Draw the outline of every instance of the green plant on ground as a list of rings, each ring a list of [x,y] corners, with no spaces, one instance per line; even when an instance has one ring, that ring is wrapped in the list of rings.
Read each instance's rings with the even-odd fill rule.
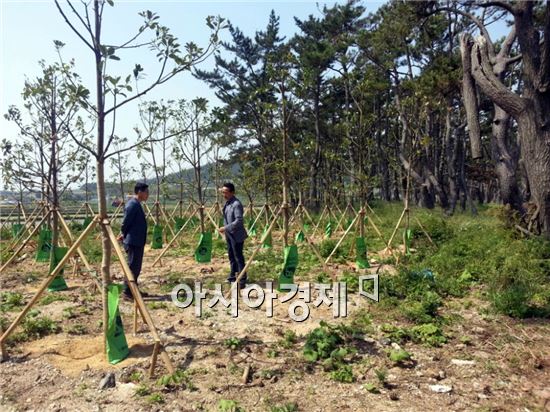
[[[270,409],[270,412],[296,412],[298,411],[298,407],[297,403],[291,402],[290,403],[286,403],[283,405],[272,406]]]
[[[406,362],[407,361],[411,360],[411,356],[410,353],[402,349],[397,349],[399,350],[391,350],[388,355],[391,361],[395,363],[396,364],[402,364]]]
[[[353,374],[353,370],[351,366],[349,365],[344,365],[340,364],[338,368],[330,373],[330,378],[338,382],[347,383],[351,383],[355,381],[355,378]]]
[[[410,329],[410,336],[413,341],[436,347],[441,346],[448,341],[447,340],[439,326],[432,323],[428,323],[421,325],[415,326]]]
[[[147,397],[147,403],[152,404],[161,404],[165,403],[165,401],[163,395],[159,393],[153,393]]]
[[[163,387],[166,391],[171,391],[179,389],[185,389],[194,390],[195,388],[192,382],[189,372],[177,369],[173,374],[165,375],[161,377],[157,380],[157,385]]]
[[[143,397],[151,394],[151,389],[145,384],[140,384],[135,390],[135,395]]]
[[[66,301],[69,300],[69,297],[60,293],[50,293],[42,298],[39,302],[39,305],[45,306],[50,304],[54,302],[62,301]]]
[[[244,344],[244,342],[239,338],[235,337],[232,337],[225,339],[223,343],[225,347],[226,347],[232,350],[237,350],[241,348]]]
[[[284,334],[283,339],[278,342],[279,346],[286,349],[289,349],[294,346],[298,339],[296,334],[294,331],[290,330],[286,330]]]
[[[0,292],[0,312],[12,311],[23,305],[23,294],[16,292],[5,291],[7,292]]]
[[[76,324],[69,326],[65,329],[68,334],[77,335],[83,335],[87,333],[88,331],[86,326],[82,324]]]
[[[237,402],[233,400],[229,400],[221,399],[218,404],[218,411],[221,412],[244,412],[243,408],[239,406],[238,402]]]

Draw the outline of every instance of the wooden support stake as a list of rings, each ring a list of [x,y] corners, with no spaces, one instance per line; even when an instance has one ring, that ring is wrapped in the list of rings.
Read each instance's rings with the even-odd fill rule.
[[[344,239],[350,231],[354,226],[357,220],[360,215],[356,215],[352,222],[343,235],[335,246],[331,253],[330,254],[325,261],[326,265],[328,263],[335,252],[343,241]]]
[[[161,356],[165,365],[171,374],[175,372],[174,367],[168,355],[161,344],[161,340],[150,314],[146,307],[141,294],[136,284],[135,279],[129,267],[121,248],[111,227],[108,220],[105,219],[102,223],[108,232],[109,237],[117,255],[121,265],[134,299],[134,302],[136,302],[140,312],[149,328],[155,342],[159,344],[159,349],[161,352]]]
[[[44,291],[63,268],[65,265],[74,254],[79,246],[89,233],[91,232],[98,222],[97,216],[81,234],[75,242],[48,276],[44,280],[33,297],[25,306],[19,314],[0,338],[0,347],[2,355],[2,359],[6,359],[5,344],[6,339],[8,338],[17,326],[40,297]],[[48,213],[43,219],[47,217]]]
[[[32,230],[30,234],[22,243],[19,247],[13,254],[0,269],[1,274],[4,270],[17,256],[26,245],[36,233],[45,220],[47,219],[51,212],[52,211],[48,211],[43,217],[37,226]]]
[[[187,225],[198,211],[198,209],[194,211],[194,212],[187,220],[184,224],[171,240],[169,242],[157,257],[154,261],[152,265],[154,267],[161,259],[167,252],[170,247],[183,232]]]

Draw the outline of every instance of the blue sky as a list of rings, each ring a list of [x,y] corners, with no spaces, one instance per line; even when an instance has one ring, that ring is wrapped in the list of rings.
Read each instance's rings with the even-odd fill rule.
[[[93,90],[93,57],[89,51],[64,22],[52,1],[15,1],[1,0],[0,19],[0,57],[0,110],[3,115],[12,104],[22,107],[21,92],[26,78],[33,78],[39,74],[38,60],[42,59],[52,63],[58,59],[52,40],[61,40],[66,44],[62,53],[65,59],[74,58],[77,70],[86,86]],[[324,3],[318,4],[314,1],[179,1],[115,1],[115,7],[105,6],[103,41],[113,44],[121,43],[135,32],[143,20],[137,13],[148,9],[160,15],[160,22],[169,27],[182,44],[191,40],[201,46],[207,44],[209,31],[204,21],[208,15],[218,15],[229,20],[246,34],[252,36],[258,30],[264,30],[272,8],[280,18],[280,34],[290,37],[296,32],[294,16],[302,19],[311,14],[320,15],[319,10]],[[196,97],[206,97],[214,107],[216,100],[213,91],[202,82],[194,78],[188,73],[184,73],[147,95],[146,99],[192,99]],[[145,69],[145,73],[152,79],[158,66],[148,50],[138,52],[120,53],[121,62],[110,61],[112,73],[125,76],[131,73],[135,63],[140,63]],[[133,137],[132,127],[138,123],[137,106],[131,103],[118,113],[117,134]],[[2,137],[14,138],[17,132],[16,128],[2,117],[1,122]],[[368,0],[365,4],[369,12],[377,9],[383,2]],[[199,66],[204,69],[212,67],[213,58]],[[74,7],[80,7],[80,1],[73,0]],[[228,38],[227,31],[222,37]],[[142,87],[148,82],[146,77]],[[326,3],[332,5],[333,1]]]
[[[26,77],[33,78],[39,74],[38,60],[43,59],[47,62],[53,62],[58,60],[53,43],[55,39],[66,43],[62,53],[65,59],[74,58],[77,70],[86,86],[93,91],[93,57],[89,51],[64,22],[52,1],[0,0],[0,111],[3,116],[9,105],[22,106],[21,92]],[[143,21],[137,12],[149,9],[160,15],[160,22],[169,27],[182,44],[191,40],[201,46],[207,44],[209,31],[204,21],[208,15],[219,15],[229,20],[246,34],[252,37],[257,30],[264,30],[272,8],[280,18],[280,33],[290,38],[296,31],[294,16],[304,20],[309,14],[320,15],[319,10],[326,3],[311,1],[175,1],[115,1],[115,7],[105,6],[103,41],[112,44],[119,44],[130,37]],[[212,106],[216,105],[216,99],[212,90],[204,83],[194,78],[188,73],[184,73],[147,95],[145,99],[192,99],[196,97],[206,97]],[[131,73],[135,63],[141,64],[149,78],[153,78],[158,66],[154,58],[148,50],[137,52],[120,53],[121,62],[110,61],[111,74],[125,76]],[[130,104],[118,113],[117,134],[134,138],[133,126],[139,123],[136,104]],[[0,121],[2,137],[14,138],[17,133],[16,127],[2,117]],[[363,2],[368,12],[374,11],[384,2],[372,0]],[[202,64],[201,68],[211,68],[213,59]],[[80,7],[80,1],[74,0],[75,7]],[[221,38],[228,38],[227,31]],[[325,2],[331,6],[335,1]],[[148,83],[146,78],[141,87]]]

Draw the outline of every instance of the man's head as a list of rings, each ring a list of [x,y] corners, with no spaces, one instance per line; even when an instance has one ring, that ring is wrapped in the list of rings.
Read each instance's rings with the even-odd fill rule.
[[[235,187],[233,183],[224,183],[223,187],[222,187],[221,191],[226,201],[230,199],[234,196],[235,192]]]
[[[149,195],[148,187],[147,183],[139,182],[135,184],[134,192],[137,198],[140,202],[145,201],[147,200]]]

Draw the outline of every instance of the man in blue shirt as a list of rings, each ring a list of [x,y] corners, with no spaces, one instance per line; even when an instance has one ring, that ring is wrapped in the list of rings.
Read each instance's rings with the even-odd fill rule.
[[[239,273],[244,269],[245,263],[243,252],[244,242],[248,236],[244,226],[243,213],[244,213],[242,203],[235,196],[235,186],[231,183],[225,183],[221,190],[226,202],[223,208],[224,226],[218,229],[220,233],[225,234],[231,271],[227,279],[230,283],[235,282],[237,273]],[[241,278],[239,284],[240,289],[246,286],[247,274],[245,273]]]
[[[137,182],[134,190],[135,196],[128,201],[125,206],[124,216],[121,228],[121,235],[117,238],[123,241],[124,248],[128,256],[128,264],[136,281],[136,285],[141,271],[144,252],[144,247],[146,243],[147,231],[147,224],[146,217],[141,204],[149,198],[148,184]],[[129,300],[133,298],[131,291],[126,280],[124,280],[125,285],[123,293],[123,297]],[[141,293],[145,296],[147,294]]]

